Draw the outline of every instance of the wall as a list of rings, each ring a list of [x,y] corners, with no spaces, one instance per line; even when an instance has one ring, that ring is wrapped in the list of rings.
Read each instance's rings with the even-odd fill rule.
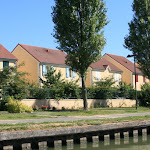
[[[81,99],[77,99],[55,100],[51,99],[47,100],[43,100],[29,99],[25,99],[21,101],[24,105],[25,104],[29,106],[33,106],[36,105],[40,107],[42,106],[40,105],[45,105],[51,107],[55,107],[57,109],[62,109],[63,106],[66,109],[76,109],[83,108],[83,100]],[[136,100],[135,102],[135,100],[125,99],[109,99],[105,100],[93,99],[88,99],[88,108],[93,107],[135,107]]]
[[[107,59],[109,61],[123,71],[122,76],[122,81],[127,83],[128,84],[132,84],[132,72],[130,71],[119,63],[107,55],[104,55],[103,58]]]
[[[78,74],[76,72],[75,78],[66,78],[66,67],[68,66],[64,65],[52,64],[47,64],[47,66],[53,66],[53,69],[57,71],[55,72],[58,73],[60,71],[62,75],[62,79],[64,79],[68,81],[74,80],[75,81],[79,79],[78,84],[79,85],[81,85],[80,78]],[[40,77],[44,80],[45,80],[44,76],[42,74],[42,64],[40,64]]]
[[[106,68],[106,70],[93,70],[92,73],[92,81],[93,83],[99,81],[95,79],[96,75],[96,71],[100,71],[100,79],[111,78],[115,79],[114,78],[115,73],[110,71],[109,68]],[[122,77],[121,73],[115,72],[119,74],[119,80],[115,82],[114,86],[116,86],[120,83],[118,82],[122,80],[121,77]]]
[[[92,69],[93,68],[89,67],[87,73],[86,79],[86,83],[85,83],[87,87],[90,87],[92,84]]]
[[[143,75],[138,75],[138,82],[136,82],[136,87],[138,91],[141,90],[141,86],[145,84],[146,81],[146,83],[149,83],[149,80],[145,78],[145,81],[144,83],[143,80]],[[133,87],[135,87],[135,75],[132,75],[133,81]]]
[[[14,60],[1,59],[0,60],[0,69],[4,68],[3,67],[3,61],[9,61],[9,66],[15,66],[15,60],[13,61]]]
[[[18,65],[20,65],[18,64],[24,63],[24,66],[22,66],[18,68],[18,71],[26,72],[30,75],[26,75],[26,79],[30,81],[31,82],[39,83],[39,62],[33,57],[25,50],[19,45],[13,50],[12,54],[18,58],[17,66]]]

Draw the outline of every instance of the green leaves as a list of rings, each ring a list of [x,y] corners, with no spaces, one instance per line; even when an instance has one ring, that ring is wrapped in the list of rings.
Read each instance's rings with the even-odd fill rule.
[[[103,36],[102,28],[107,24],[106,11],[105,5],[103,1],[104,0],[55,0],[55,7],[53,7],[53,11],[52,15],[54,24],[55,24],[54,29],[54,36],[59,44],[58,48],[67,53],[66,62],[66,64],[79,73],[82,79],[82,86],[84,105],[84,109],[88,110],[87,109],[86,93],[85,80],[85,73],[90,65],[101,57],[101,51],[103,50],[105,43],[105,39]]]
[[[149,70],[150,62],[150,0],[143,0],[145,1],[139,0],[134,0],[133,5],[133,7],[134,15],[132,20],[130,24],[129,22],[129,36],[128,34],[125,38],[125,48],[126,48],[133,52],[143,74],[150,79],[150,68]]]
[[[63,50],[64,51],[68,54],[66,62],[66,64],[70,66],[81,74],[85,73],[85,72],[91,63],[95,61],[101,56],[101,52],[104,47],[105,43],[105,40],[103,36],[102,28],[107,24],[106,11],[105,5],[103,1],[103,0],[66,0],[58,1],[60,0],[55,0],[56,5],[57,6],[53,7],[53,11],[52,15],[53,17],[53,21],[55,25],[54,30],[55,31],[54,36],[59,44],[59,49]]]

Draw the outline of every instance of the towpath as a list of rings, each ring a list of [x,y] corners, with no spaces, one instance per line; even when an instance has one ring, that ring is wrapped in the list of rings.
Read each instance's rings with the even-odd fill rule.
[[[137,116],[143,116],[150,115],[150,112],[145,112],[147,113],[137,113],[121,114],[106,115],[102,115],[86,116],[67,116],[69,117],[64,116],[54,117],[52,115],[52,118],[35,119],[29,119],[13,120],[0,120],[0,124],[11,124],[26,123],[33,123],[48,122],[53,122],[66,121],[70,121],[85,120],[99,119],[114,118],[128,117]]]

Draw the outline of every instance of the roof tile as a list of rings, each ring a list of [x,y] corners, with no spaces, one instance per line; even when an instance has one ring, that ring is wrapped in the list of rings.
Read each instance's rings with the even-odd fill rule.
[[[40,62],[45,63],[63,64],[65,64],[65,60],[66,54],[60,50],[56,50],[47,48],[40,47],[27,45],[23,44],[18,44],[23,48],[31,55],[37,60]]]
[[[17,58],[3,46],[0,44],[0,58],[11,59],[17,60]]]
[[[134,73],[135,72],[134,63],[133,63],[126,58],[122,56],[115,55],[109,54],[105,54],[107,55],[116,61],[129,70]],[[136,69],[136,73],[142,73],[137,67]]]
[[[94,68],[101,69],[105,69],[109,66],[110,69],[114,71],[123,71],[117,67],[110,62],[104,58],[102,58],[96,62],[91,64],[91,67]]]

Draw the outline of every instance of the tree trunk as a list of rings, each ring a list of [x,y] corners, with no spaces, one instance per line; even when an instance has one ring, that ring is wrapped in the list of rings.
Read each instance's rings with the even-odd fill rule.
[[[82,94],[83,98],[84,110],[88,110],[87,96],[87,92],[85,84],[85,75],[83,75],[81,76],[82,80]]]

